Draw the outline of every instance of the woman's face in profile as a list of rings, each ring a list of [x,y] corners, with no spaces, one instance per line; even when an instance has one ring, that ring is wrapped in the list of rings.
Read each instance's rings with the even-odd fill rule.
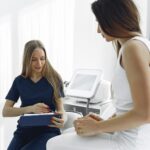
[[[37,48],[33,51],[31,59],[31,65],[32,73],[41,73],[43,68],[45,64],[45,57],[46,57],[44,52],[43,49],[39,48]]]
[[[104,37],[102,38],[105,38],[107,42],[109,42],[115,40],[115,38],[106,34],[101,28],[99,24],[98,23],[97,29],[97,33],[102,33],[100,34]]]

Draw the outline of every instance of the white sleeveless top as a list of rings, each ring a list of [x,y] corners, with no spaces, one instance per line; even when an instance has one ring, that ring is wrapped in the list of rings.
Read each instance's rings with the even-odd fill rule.
[[[115,104],[116,106],[116,114],[119,115],[123,114],[126,112],[127,112],[133,108],[133,102],[130,90],[129,85],[125,71],[120,64],[120,59],[123,52],[123,49],[124,45],[129,41],[125,42],[120,51],[118,57],[117,64],[115,72],[113,81],[112,82],[112,88],[114,92],[114,97],[116,100]],[[136,150],[150,150],[150,124],[146,124],[142,126],[140,126],[140,127],[124,131],[119,132],[115,133],[121,138],[122,137],[131,143],[132,143],[132,145],[135,149]],[[143,37],[138,36],[131,39],[129,40],[138,40],[145,44],[145,45],[148,49],[150,52],[150,41],[149,41]]]

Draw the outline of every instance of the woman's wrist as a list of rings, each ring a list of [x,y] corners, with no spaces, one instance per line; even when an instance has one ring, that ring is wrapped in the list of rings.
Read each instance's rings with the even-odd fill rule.
[[[103,132],[101,128],[100,127],[100,122],[97,121],[95,129],[96,134],[101,134]]]
[[[32,109],[31,106],[26,106],[28,107],[24,107],[24,114],[32,113]]]

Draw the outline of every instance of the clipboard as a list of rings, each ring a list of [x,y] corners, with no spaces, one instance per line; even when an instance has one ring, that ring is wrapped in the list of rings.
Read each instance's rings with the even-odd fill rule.
[[[52,117],[61,118],[61,115],[56,113],[43,113],[41,114],[26,114],[21,116],[19,120],[19,124],[21,127],[25,127],[40,126],[44,126],[53,125],[52,121],[51,123]]]

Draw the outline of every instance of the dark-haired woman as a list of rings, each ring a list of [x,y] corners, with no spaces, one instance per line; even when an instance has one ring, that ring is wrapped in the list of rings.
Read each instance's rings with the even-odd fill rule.
[[[50,150],[95,150],[150,150],[150,42],[142,36],[141,30],[139,24],[139,14],[135,4],[132,0],[98,0],[92,4],[92,9],[98,23],[98,32],[102,34],[106,41],[112,41],[115,45],[116,52],[118,57],[116,68],[112,85],[114,93],[114,97],[116,100],[116,113],[115,117],[107,120],[103,120],[95,115],[92,114],[82,118],[76,120],[74,124],[76,132],[69,133],[55,138],[48,141],[48,145]],[[62,139],[67,142],[61,142]],[[59,145],[55,145],[58,141]]]

